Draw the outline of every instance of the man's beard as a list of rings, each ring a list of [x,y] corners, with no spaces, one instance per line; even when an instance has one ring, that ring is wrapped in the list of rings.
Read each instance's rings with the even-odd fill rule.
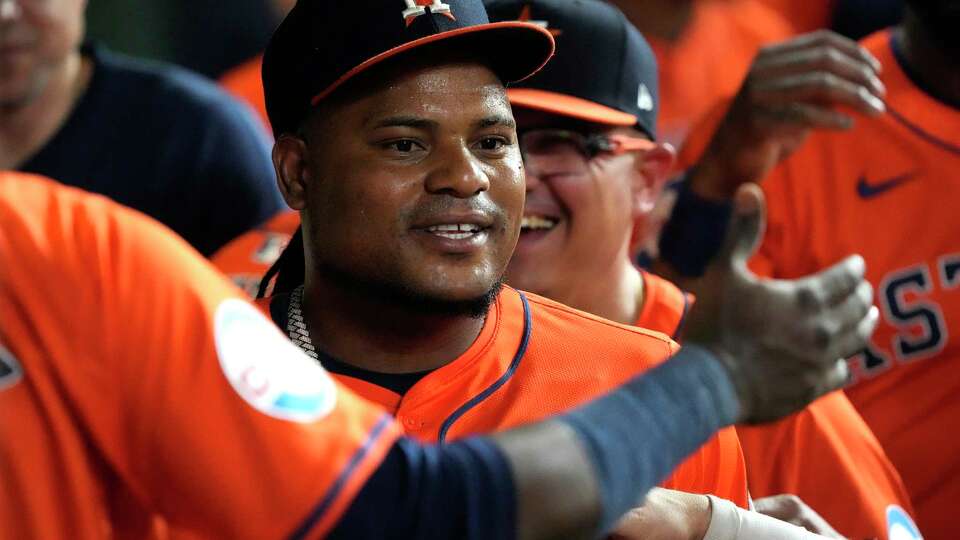
[[[322,261],[316,261],[314,269],[326,280],[337,285],[341,289],[353,295],[393,305],[419,315],[436,316],[467,316],[477,319],[485,318],[491,306],[498,296],[503,286],[503,275],[483,294],[474,298],[463,300],[452,300],[438,297],[414,290],[402,283],[387,279],[366,277]]]

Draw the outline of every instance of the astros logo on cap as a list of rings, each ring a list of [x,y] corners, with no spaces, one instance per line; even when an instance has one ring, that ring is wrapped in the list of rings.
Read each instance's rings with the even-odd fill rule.
[[[408,26],[418,17],[426,14],[428,9],[432,14],[441,14],[448,17],[453,20],[456,20],[452,13],[449,5],[442,2],[442,0],[405,0],[407,7],[403,12],[404,18]]]

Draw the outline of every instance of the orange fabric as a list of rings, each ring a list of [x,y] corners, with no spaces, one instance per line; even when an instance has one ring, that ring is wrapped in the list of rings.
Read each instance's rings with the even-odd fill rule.
[[[918,513],[918,524],[927,539],[955,538],[954,509],[960,494],[960,437],[960,380],[953,365],[960,353],[960,343],[950,341],[949,336],[960,334],[960,295],[956,289],[960,239],[954,232],[960,224],[954,202],[960,199],[960,184],[955,179],[960,168],[960,109],[927,96],[904,72],[891,48],[891,32],[886,31],[867,38],[863,43],[883,64],[881,78],[887,88],[888,113],[878,118],[857,117],[854,130],[839,133],[817,132],[763,183],[769,206],[769,230],[753,267],[774,276],[790,278],[819,270],[856,251],[866,257],[868,279],[876,288],[876,301],[881,311],[881,323],[872,340],[872,359],[861,354],[851,362],[856,381],[845,392],[876,435],[903,478]]]
[[[322,397],[333,409],[306,423],[283,420],[256,410],[224,367],[242,360],[253,369],[263,352],[282,369],[293,367],[318,375],[314,365],[290,347],[282,335],[185,243],[155,223],[112,202],[30,176],[0,172],[0,300],[0,345],[7,350],[1,362],[20,364],[24,376],[16,383],[0,371],[0,520],[4,538],[74,538],[145,537],[155,516],[161,516],[172,528],[206,538],[278,538],[290,535],[328,497],[330,504],[314,525],[310,537],[321,537],[334,524],[400,433],[387,414],[319,375],[331,385]],[[251,355],[235,354],[237,330],[269,338]],[[268,367],[258,387],[266,396],[283,386]],[[375,436],[375,425],[385,427]]]
[[[287,211],[277,215],[259,227],[235,239],[219,250],[211,259],[212,264],[252,297],[256,296],[261,280],[283,251],[300,224],[299,212]]]
[[[644,284],[643,304],[640,308],[635,326],[648,329],[668,335],[675,339],[679,339],[681,328],[686,316],[694,302],[693,296],[681,290],[671,282],[657,275],[647,272],[641,272]]]
[[[664,335],[613,323],[527,293],[531,320],[529,338],[524,348],[525,311],[521,294],[506,287],[492,308],[480,335],[470,349],[457,359],[423,378],[403,396],[384,397],[384,389],[355,384],[355,379],[340,377],[342,381],[367,398],[383,404],[395,403],[394,413],[406,432],[427,442],[457,439],[478,434],[501,431],[566,411],[599,396],[663,361],[676,351],[677,345]],[[664,486],[696,493],[712,493],[746,507],[748,499],[742,457],[735,433],[728,428],[712,439],[677,470]]]
[[[801,2],[794,0],[763,0],[765,4],[778,11],[791,25],[795,32],[799,34],[830,27],[832,21],[836,0],[808,0]]]
[[[863,420],[842,393],[834,393],[814,403],[804,411],[772,425],[756,427],[738,426],[737,431],[746,461],[748,484],[752,496],[757,498],[788,493],[798,495],[838,530],[851,538],[887,538],[886,508],[893,503],[911,511],[908,497],[898,474]],[[644,304],[636,325],[644,328],[674,334],[690,304],[683,300],[684,294],[672,283],[654,275],[644,274],[646,289]]]
[[[789,38],[795,33],[792,26],[778,13],[762,0],[729,0],[722,2],[695,2],[692,21],[677,43],[670,43],[654,39],[650,40],[660,68],[660,88],[661,104],[658,128],[660,138],[680,148],[693,122],[700,118],[719,100],[733,96],[739,88],[756,54],[762,46]]]
[[[674,169],[678,172],[685,171],[698,163],[707,149],[721,123],[724,119],[733,101],[733,97],[720,99],[704,113],[702,117],[696,120],[688,133],[678,154]]]
[[[700,493],[713,493],[717,491],[747,495],[748,481],[744,473],[745,462],[736,431],[731,427],[718,432],[715,441],[719,451],[701,452],[690,457],[663,486],[690,492],[685,486],[709,486]],[[682,291],[671,282],[653,274],[641,272],[644,283],[644,299],[635,326],[676,337],[680,332],[686,316],[694,301],[693,296]],[[732,499],[740,505],[746,507],[748,496],[741,499]]]
[[[261,73],[263,56],[261,55],[229,71],[221,77],[220,83],[223,88],[236,97],[250,105],[261,120],[268,133],[273,133],[266,110],[265,99]]]

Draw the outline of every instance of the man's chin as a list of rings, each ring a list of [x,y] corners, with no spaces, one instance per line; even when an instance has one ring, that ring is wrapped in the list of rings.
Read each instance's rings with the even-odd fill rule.
[[[43,80],[32,80],[28,82],[23,82],[12,79],[7,79],[0,84],[0,110],[12,110],[24,108],[29,105],[39,97],[43,88]],[[5,74],[0,73],[0,80],[4,80]]]
[[[487,287],[478,287],[479,291],[474,294],[445,290],[433,284],[421,287],[397,280],[381,277],[367,277],[327,265],[320,270],[324,278],[355,297],[365,298],[374,303],[388,304],[418,315],[435,316],[467,316],[475,318],[484,318],[502,289],[503,279],[498,279]]]

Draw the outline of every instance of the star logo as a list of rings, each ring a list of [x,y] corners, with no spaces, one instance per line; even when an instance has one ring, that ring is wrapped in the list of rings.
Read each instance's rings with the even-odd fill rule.
[[[532,17],[532,10],[530,5],[525,5],[522,10],[517,20],[520,22],[525,22],[539,26],[549,31],[552,36],[557,37],[561,35],[562,31],[558,29],[553,29],[549,27],[549,22],[545,20],[534,20]]]
[[[445,3],[441,0],[405,0],[407,8],[403,12],[403,16],[407,26],[410,26],[416,18],[426,14],[429,10],[430,13],[443,15],[455,21],[456,19],[452,13],[450,5]]]

